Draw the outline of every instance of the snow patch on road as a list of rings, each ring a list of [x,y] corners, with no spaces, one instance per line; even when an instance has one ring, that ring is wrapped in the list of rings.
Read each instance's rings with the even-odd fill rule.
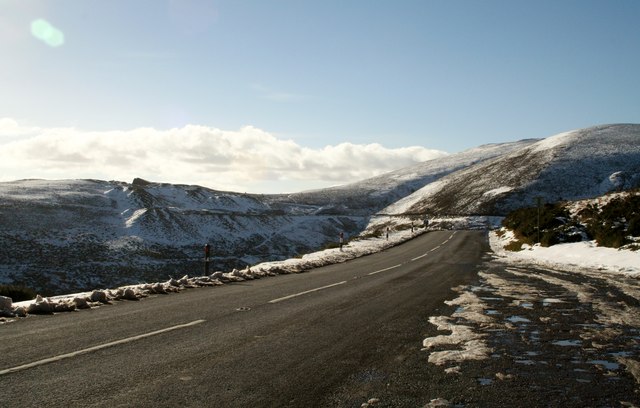
[[[428,359],[429,363],[437,365],[443,365],[449,363],[457,363],[469,360],[482,360],[488,358],[492,351],[487,345],[484,339],[487,335],[476,332],[470,324],[486,324],[491,323],[493,319],[484,313],[487,305],[466,287],[456,288],[460,295],[455,299],[444,302],[451,306],[458,306],[457,310],[451,317],[445,316],[433,316],[429,318],[430,323],[436,326],[438,331],[451,331],[450,335],[440,335],[433,337],[429,337],[423,340],[423,351],[430,351]],[[442,348],[446,346],[446,350],[431,351],[433,349]]]

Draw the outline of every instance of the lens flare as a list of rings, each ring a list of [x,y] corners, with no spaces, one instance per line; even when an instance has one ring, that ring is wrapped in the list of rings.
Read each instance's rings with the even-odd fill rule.
[[[58,47],[64,44],[64,34],[58,29],[45,20],[43,19],[36,19],[31,24],[31,32],[34,37],[42,41],[46,44],[52,47]]]

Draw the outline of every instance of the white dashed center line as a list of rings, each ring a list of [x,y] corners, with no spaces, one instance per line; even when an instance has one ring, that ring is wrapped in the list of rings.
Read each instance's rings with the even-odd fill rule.
[[[428,255],[432,252],[440,248],[450,240],[455,234],[455,230],[447,239],[439,245],[433,248],[426,253],[417,257],[413,258],[409,261],[403,264],[399,264],[389,267],[372,272],[368,273],[367,276],[373,275],[400,267],[409,262],[415,261],[424,257]],[[300,296],[314,292],[333,287],[347,283],[347,281],[343,281],[336,283],[294,294],[272,300],[268,302],[272,304],[291,299]]]
[[[393,266],[376,271],[368,273],[367,275],[373,275],[386,271],[397,268],[401,266],[402,266],[402,264],[398,264],[398,265]]]
[[[347,281],[343,281],[321,287],[320,287],[290,295],[280,298],[269,301],[268,303],[276,303],[303,295],[314,292],[329,288],[347,283]]]

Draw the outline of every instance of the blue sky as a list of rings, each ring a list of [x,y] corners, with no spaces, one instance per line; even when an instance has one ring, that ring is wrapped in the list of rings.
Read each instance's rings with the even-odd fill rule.
[[[114,131],[127,132],[144,127],[161,131],[193,125],[240,134],[248,126],[262,131],[280,141],[291,141],[299,148],[318,152],[347,143],[360,148],[379,143],[392,158],[396,150],[418,145],[427,151],[458,152],[481,144],[550,136],[564,131],[606,123],[640,123],[640,0],[553,0],[527,1],[513,0],[333,1],[233,0],[193,1],[0,0],[0,91],[0,118],[9,118],[15,133],[0,130],[0,155],[3,142],[51,135],[51,129],[70,129],[102,138]],[[64,34],[63,45],[49,46],[31,33],[31,24],[41,18]],[[305,188],[304,176],[297,185],[278,187],[288,179],[282,173],[275,179],[264,178],[262,186],[238,183],[228,186],[258,190]],[[85,177],[85,172],[60,172],[41,171],[46,176]],[[349,180],[321,180],[308,182],[313,187]],[[415,149],[411,158],[405,157],[397,165],[407,165],[418,160]],[[22,176],[1,168],[0,179]]]

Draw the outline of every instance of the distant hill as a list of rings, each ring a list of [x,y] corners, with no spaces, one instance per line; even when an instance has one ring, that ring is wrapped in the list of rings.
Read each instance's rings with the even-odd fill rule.
[[[537,197],[548,203],[564,200],[574,200],[598,196],[607,192],[629,189],[640,186],[640,125],[634,124],[600,126],[563,133],[536,142],[494,158],[477,163],[443,177],[393,204],[383,211],[390,213],[413,213],[469,215],[503,215],[517,208],[534,206]]]
[[[262,261],[283,259],[312,251],[336,242],[341,231],[351,238],[363,231],[376,214],[484,215],[503,215],[511,209],[531,205],[535,197],[541,196],[546,201],[591,197],[609,191],[640,186],[640,125],[608,125],[565,133],[546,139],[487,145],[343,186],[283,195],[254,195],[218,191],[198,186],[174,185],[136,179],[131,182],[88,180],[68,180],[60,181],[24,180],[0,184],[0,283],[22,284],[48,294],[166,279],[170,276],[203,274],[202,260],[204,243],[212,244],[213,260],[212,271],[239,268]]]

